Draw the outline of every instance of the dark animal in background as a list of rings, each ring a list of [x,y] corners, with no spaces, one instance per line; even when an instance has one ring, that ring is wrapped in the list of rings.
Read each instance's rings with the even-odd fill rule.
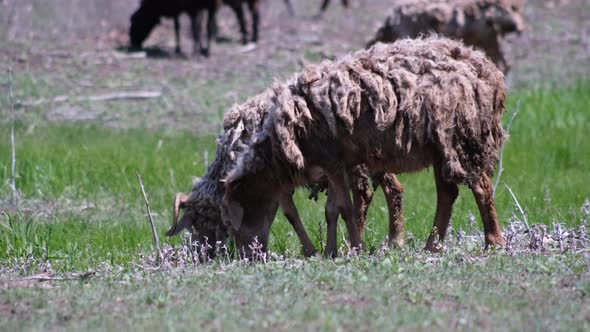
[[[195,52],[199,51],[202,55],[209,55],[210,42],[215,33],[215,16],[219,0],[142,0],[140,7],[135,11],[131,17],[131,24],[129,32],[130,44],[130,50],[140,50],[143,43],[155,26],[158,25],[162,17],[172,18],[174,22],[175,37],[176,45],[175,49],[176,53],[181,53],[180,42],[180,27],[179,18],[180,14],[184,13],[188,14],[191,22],[191,26],[194,43],[193,48]],[[203,11],[207,13],[207,37],[204,44],[201,40],[201,21],[200,17]]]
[[[506,75],[510,68],[504,56],[501,46],[502,40],[506,34],[513,32],[521,33],[524,28],[523,10],[524,0],[402,0],[392,2],[393,14],[387,18],[384,24],[378,31],[375,37],[368,45],[371,45],[376,42],[392,42],[398,39],[407,37],[414,38],[422,34],[436,33],[450,37],[460,39],[465,43],[482,49]]]
[[[181,53],[180,42],[180,27],[179,16],[184,13],[188,14],[191,21],[191,26],[194,42],[194,52],[200,51],[201,54],[208,55],[210,48],[210,42],[215,36],[217,32],[216,12],[223,3],[231,7],[237,17],[242,37],[242,43],[246,44],[248,41],[248,34],[244,12],[244,5],[247,5],[250,11],[252,19],[252,33],[251,40],[255,43],[258,39],[259,13],[259,0],[172,0],[168,1],[160,0],[143,0],[139,8],[131,17],[131,25],[129,33],[130,39],[130,50],[140,50],[143,43],[153,29],[160,21],[161,16],[174,19],[175,40],[176,44],[175,49],[176,53]],[[207,36],[205,45],[201,42],[201,36],[202,15],[205,11],[207,15]]]

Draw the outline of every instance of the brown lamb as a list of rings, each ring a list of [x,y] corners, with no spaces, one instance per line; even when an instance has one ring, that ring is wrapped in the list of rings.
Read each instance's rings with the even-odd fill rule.
[[[450,37],[460,39],[465,43],[482,49],[506,75],[510,68],[502,50],[501,45],[504,35],[513,32],[522,32],[524,28],[523,9],[524,0],[402,0],[394,2],[392,15],[387,18],[385,22],[369,45],[378,42],[392,42],[398,39],[410,37],[415,38],[422,34],[437,33]]]
[[[486,246],[504,244],[494,205],[489,178],[494,170],[499,149],[506,136],[499,121],[504,110],[505,93],[504,76],[484,54],[453,40],[432,36],[424,39],[404,39],[391,44],[378,44],[367,50],[357,52],[338,61],[308,66],[287,83],[277,83],[258,98],[257,104],[243,106],[264,108],[262,124],[245,146],[240,148],[225,180],[225,192],[222,204],[222,221],[235,238],[236,245],[247,254],[251,243],[256,238],[266,247],[270,223],[265,219],[270,211],[276,208],[281,191],[314,181],[317,174],[328,177],[335,205],[345,219],[352,248],[360,248],[362,244],[355,222],[359,218],[349,197],[350,185],[346,178],[347,170],[364,163],[372,173],[385,172],[393,173],[416,172],[433,164],[437,195],[437,206],[433,229],[425,248],[434,251],[437,236],[443,241],[450,221],[452,206],[458,194],[458,184],[465,184],[472,190],[483,222]],[[220,227],[214,223],[206,227]]]

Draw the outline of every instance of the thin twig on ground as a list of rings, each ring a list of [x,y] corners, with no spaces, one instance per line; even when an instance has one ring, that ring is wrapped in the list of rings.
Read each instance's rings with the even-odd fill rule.
[[[8,70],[9,82],[9,97],[10,111],[11,133],[11,176],[10,183],[12,194],[12,199],[11,203],[14,208],[18,207],[19,200],[18,193],[16,185],[16,158],[15,135],[15,128],[14,124],[15,120],[14,114],[13,79],[13,71],[11,66]]]
[[[161,97],[162,92],[158,90],[152,91],[136,91],[116,92],[98,95],[82,96],[56,96],[58,97],[48,99],[44,98],[32,101],[27,101],[18,103],[17,106],[24,107],[36,106],[47,103],[56,103],[72,101],[73,102],[82,102],[86,101],[95,102],[105,101],[124,100],[129,100],[152,99]]]
[[[158,256],[159,261],[161,262],[163,261],[163,257],[159,241],[152,215],[149,203],[145,192],[144,185],[142,181],[142,179],[138,171],[136,171],[136,172],[145,203],[149,221],[150,223],[154,241],[154,245],[155,245]]]
[[[528,231],[530,229],[526,215],[523,209],[519,203],[515,195],[510,187],[505,183],[504,184],[508,190],[514,201],[523,219],[523,221]]]
[[[504,141],[500,149],[499,163],[498,168],[498,172],[495,183],[494,184],[492,190],[492,195],[494,198],[496,191],[497,187],[499,183],[501,175],[504,169],[503,166],[503,154],[504,148],[506,141]],[[520,107],[520,99],[518,99],[516,107],[507,125],[506,130],[505,130],[507,135],[511,134],[510,133],[510,128],[512,124],[515,117],[519,111]]]

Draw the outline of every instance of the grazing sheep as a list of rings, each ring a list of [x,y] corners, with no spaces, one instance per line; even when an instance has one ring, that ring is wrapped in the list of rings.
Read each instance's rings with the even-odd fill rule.
[[[240,106],[236,105],[225,117],[224,124],[224,132],[218,140],[218,147],[215,159],[208,169],[204,177],[195,182],[190,196],[179,192],[175,197],[173,212],[173,224],[167,235],[172,236],[189,227],[193,234],[193,238],[214,248],[217,241],[225,242],[227,235],[227,230],[221,222],[221,208],[224,191],[222,180],[227,176],[228,170],[232,168],[236,161],[236,155],[244,149],[252,138],[253,134],[261,130],[263,120],[267,115],[268,108],[263,103],[267,98],[260,96]],[[277,195],[279,204],[283,212],[293,227],[301,242],[304,255],[308,257],[314,255],[317,251],[307,234],[301,221],[292,198],[293,190],[289,188],[283,188]],[[372,197],[368,182],[367,172],[366,168],[356,167],[351,173],[351,178],[354,182],[353,195],[356,207],[362,217],[360,227],[364,226],[367,209]],[[395,223],[402,223],[401,229],[396,226],[394,236],[389,236],[396,245],[401,245],[403,241],[403,222],[399,213],[393,212],[396,217]],[[401,206],[401,195],[396,196],[389,193],[401,192],[398,188],[388,187],[389,183],[383,181],[382,186],[387,198],[400,200],[397,204]],[[276,205],[271,205],[262,219],[270,227],[276,213]],[[325,255],[330,256],[336,256],[336,237],[328,239]],[[338,211],[334,214],[326,214],[329,227],[335,226],[338,218]],[[305,178],[316,182],[323,177],[320,173],[305,175]],[[333,205],[332,194],[326,202],[328,212]],[[266,248],[267,234],[259,234],[261,240]],[[180,208],[186,211],[180,220],[178,220]],[[378,180],[386,176],[377,176]],[[213,248],[207,253],[213,254]]]
[[[501,43],[505,34],[513,32],[522,32],[524,27],[523,13],[522,9],[524,0],[402,0],[394,3],[393,14],[387,18],[383,26],[378,31],[375,38],[368,45],[378,42],[391,42],[398,39],[409,37],[414,38],[422,34],[434,32],[453,38],[462,39],[465,43],[482,49],[506,75],[510,68],[501,49]]]
[[[154,27],[159,23],[161,17],[166,17],[173,18],[174,23],[176,47],[175,49],[176,53],[181,53],[180,42],[180,30],[179,15],[186,12],[190,17],[194,43],[194,51],[200,48],[200,53],[207,56],[209,54],[210,42],[214,35],[215,31],[215,16],[218,6],[218,0],[172,0],[168,1],[158,0],[142,0],[140,7],[135,11],[131,17],[131,24],[129,32],[130,44],[130,50],[140,50],[144,41],[145,41]],[[201,43],[200,34],[201,25],[199,13],[203,11],[207,11],[207,39],[204,45]]]
[[[433,165],[437,194],[437,205],[433,230],[426,244],[427,250],[436,250],[436,238],[444,239],[451,217],[452,206],[458,194],[458,184],[465,184],[471,189],[479,209],[484,228],[486,246],[504,244],[494,205],[489,177],[495,168],[498,151],[505,138],[500,121],[504,109],[505,93],[504,76],[484,54],[453,40],[433,36],[425,39],[404,39],[391,44],[378,44],[367,50],[359,51],[337,62],[325,62],[317,66],[307,66],[302,73],[286,83],[277,83],[257,99],[258,103],[243,106],[266,109],[252,114],[264,114],[263,123],[246,146],[239,148],[226,178],[222,210],[222,222],[232,233],[239,249],[246,251],[256,237],[266,247],[270,223],[265,218],[274,207],[282,190],[294,188],[320,174],[327,177],[336,207],[345,219],[352,248],[361,248],[360,230],[353,224],[359,218],[349,197],[350,185],[346,179],[346,170],[363,163],[372,172],[415,172]],[[221,227],[214,223],[204,227]]]

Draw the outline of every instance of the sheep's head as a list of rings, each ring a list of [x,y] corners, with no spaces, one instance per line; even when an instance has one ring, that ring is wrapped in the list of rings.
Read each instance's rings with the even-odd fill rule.
[[[238,253],[241,257],[251,258],[255,256],[256,242],[261,245],[262,251],[266,252],[270,228],[279,206],[278,199],[281,188],[270,180],[270,170],[265,166],[257,165],[260,167],[239,167],[225,179],[225,190],[222,207],[222,216],[223,222],[233,235]]]
[[[505,0],[503,1],[499,1],[489,5],[484,11],[485,13],[486,22],[493,27],[495,31],[503,35],[508,33],[515,32],[520,33],[524,30],[523,1],[521,0]]]
[[[141,49],[143,43],[148,36],[151,31],[159,22],[159,15],[155,12],[146,7],[142,6],[131,16],[131,25],[129,30],[130,48],[133,49]]]
[[[222,222],[221,217],[221,207],[211,199],[206,197],[193,189],[192,195],[187,195],[183,193],[176,193],[173,205],[173,222],[171,227],[165,235],[172,236],[181,232],[182,230],[187,229],[192,233],[192,241],[198,242],[200,247],[207,247],[207,256],[214,257],[216,247],[219,243],[225,245],[228,235],[228,231]],[[184,214],[179,219],[180,209],[184,210]],[[195,187],[198,188],[198,182]]]

